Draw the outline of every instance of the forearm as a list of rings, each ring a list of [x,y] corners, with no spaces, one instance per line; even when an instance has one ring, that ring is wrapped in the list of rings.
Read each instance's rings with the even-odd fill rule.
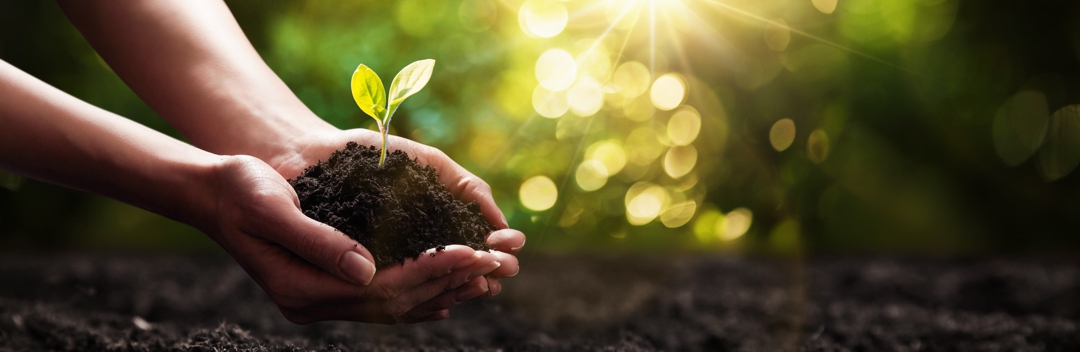
[[[263,61],[244,35],[226,5],[220,0],[132,0],[128,1],[86,0],[73,1],[61,0],[60,4],[71,21],[121,78],[148,104],[195,145],[217,154],[249,154],[270,162],[273,157],[296,154],[290,140],[311,131],[330,130],[331,126],[313,114]]]
[[[40,81],[0,60],[0,168],[26,175],[33,178],[115,198],[193,225],[205,218],[194,209],[205,209],[208,203],[200,190],[208,189],[209,173],[220,158],[138,124],[83,102]]]

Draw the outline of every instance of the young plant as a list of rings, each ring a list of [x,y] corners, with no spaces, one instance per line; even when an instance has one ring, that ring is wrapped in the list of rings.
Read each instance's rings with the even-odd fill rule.
[[[382,81],[376,73],[364,64],[360,64],[354,73],[351,80],[351,88],[354,99],[362,111],[375,119],[382,139],[382,148],[380,156],[379,167],[383,166],[387,152],[388,127],[392,117],[400,104],[407,98],[421,90],[428,82],[432,73],[435,62],[432,58],[414,62],[403,68],[395,77],[390,87],[389,94],[385,93]]]

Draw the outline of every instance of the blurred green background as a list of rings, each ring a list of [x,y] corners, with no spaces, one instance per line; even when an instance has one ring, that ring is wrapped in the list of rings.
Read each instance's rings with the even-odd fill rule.
[[[490,183],[512,226],[529,234],[529,248],[551,251],[590,250],[732,251],[758,253],[903,253],[968,254],[1076,251],[1080,246],[1080,178],[1072,172],[1080,160],[1080,107],[1080,23],[1080,3],[1068,1],[849,0],[528,0],[450,0],[354,1],[226,1],[264,59],[317,115],[341,128],[371,128],[373,122],[352,103],[348,79],[358,63],[366,63],[388,80],[402,66],[424,57],[438,60],[431,83],[396,115],[392,132],[439,148]],[[0,173],[0,245],[6,250],[67,250],[71,249],[221,251],[195,229],[118,202]],[[75,96],[173,136],[181,138],[112,73],[51,1],[0,2],[0,58]]]

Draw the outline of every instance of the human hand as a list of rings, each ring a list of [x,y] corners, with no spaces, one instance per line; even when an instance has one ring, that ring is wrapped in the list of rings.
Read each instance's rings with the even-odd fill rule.
[[[300,211],[297,197],[292,188],[280,174],[261,160],[247,156],[224,157],[210,174],[206,221],[197,225],[222,246],[271,297],[288,320],[300,324],[324,320],[346,320],[387,324],[445,319],[449,315],[448,308],[460,302],[491,294],[490,281],[484,275],[506,275],[505,267],[517,267],[516,262],[488,252],[477,251],[465,246],[453,245],[440,252],[431,251],[403,264],[376,270],[369,252],[352,239],[329,226],[309,218]]]
[[[459,165],[438,149],[403,138],[391,135],[388,145],[390,150],[401,150],[407,153],[421,164],[433,167],[438,171],[440,180],[450,192],[463,202],[478,202],[484,217],[499,230],[487,236],[487,243],[501,266],[486,276],[491,295],[498,294],[501,290],[499,279],[516,275],[519,269],[518,260],[514,255],[522,249],[526,239],[524,234],[519,231],[508,228],[507,221],[495,203],[489,185],[481,179]],[[381,138],[378,133],[366,129],[340,130],[329,128],[321,128],[316,131],[309,131],[293,139],[290,144],[289,153],[265,158],[285,178],[295,178],[306,168],[328,158],[335,151],[342,148],[350,141],[363,145],[381,145]]]
[[[370,300],[367,292],[405,293],[413,282],[420,287],[441,279],[419,281],[395,281],[390,279],[424,277],[425,273],[449,272],[456,262],[476,254],[454,245],[430,259],[422,255],[415,263],[378,270],[368,286],[360,286],[375,268],[343,272],[337,264],[364,259],[368,263],[349,266],[366,269],[372,260],[368,253],[330,228],[303,216],[296,206],[296,196],[284,179],[295,177],[303,169],[351,141],[377,146],[378,135],[369,131],[338,131],[309,110],[259,56],[223,2],[156,1],[135,2],[87,1],[61,1],[64,12],[116,73],[149,105],[199,149],[219,155],[251,155],[268,163],[275,171],[251,158],[230,157],[220,164],[217,191],[193,196],[187,187],[162,187],[157,178],[148,178],[162,195],[148,198],[144,189],[118,196],[123,199],[198,226],[225,247],[272,296],[289,319],[298,322],[329,319],[405,321],[415,315],[400,312],[413,301],[394,301],[387,293]],[[488,236],[488,245],[500,252],[481,253],[477,266],[494,258],[503,265],[486,277],[475,279],[456,291],[479,290],[482,283],[489,294],[499,293],[498,278],[517,273],[516,253],[525,241],[524,235],[507,227],[485,184],[436,149],[391,136],[390,146],[407,152],[439,170],[444,184],[464,202],[478,201],[486,218],[502,230]],[[95,161],[116,157],[121,169],[144,156],[121,158],[123,151],[171,151],[154,144],[140,143],[128,148],[102,149],[100,144],[90,144],[107,156],[72,158],[72,162]],[[204,208],[217,213],[202,214],[202,207],[187,206],[174,200],[185,196],[217,198],[216,206]],[[435,309],[458,301],[445,292],[409,309]],[[372,315],[357,314],[357,307],[381,300],[393,305],[385,312],[372,307]],[[155,170],[182,183],[192,178],[162,168],[143,167],[139,171]],[[327,308],[323,303],[345,297],[343,306]],[[83,135],[72,123],[48,125],[72,128],[70,135]],[[351,248],[357,248],[349,261],[340,256]],[[92,183],[77,177],[69,184]],[[93,130],[101,124],[95,123],[80,127]],[[157,199],[173,199],[159,206]],[[40,139],[37,133],[20,134]],[[74,155],[64,150],[54,155]],[[46,119],[26,119],[37,123]]]

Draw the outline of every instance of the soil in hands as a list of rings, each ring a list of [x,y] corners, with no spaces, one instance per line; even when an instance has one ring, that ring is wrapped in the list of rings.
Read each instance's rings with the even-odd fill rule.
[[[380,268],[404,262],[408,258],[416,258],[428,249],[443,250],[446,245],[457,244],[466,245],[477,250],[489,250],[485,243],[486,236],[497,229],[481,215],[479,205],[475,203],[465,204],[454,197],[439,180],[437,171],[431,167],[421,165],[402,151],[389,152],[383,167],[378,166],[380,149],[349,142],[345,148],[334,152],[328,159],[308,168],[298,177],[289,181],[298,194],[302,210],[308,217],[327,224],[356,240],[370,251],[374,258],[376,266]]]

